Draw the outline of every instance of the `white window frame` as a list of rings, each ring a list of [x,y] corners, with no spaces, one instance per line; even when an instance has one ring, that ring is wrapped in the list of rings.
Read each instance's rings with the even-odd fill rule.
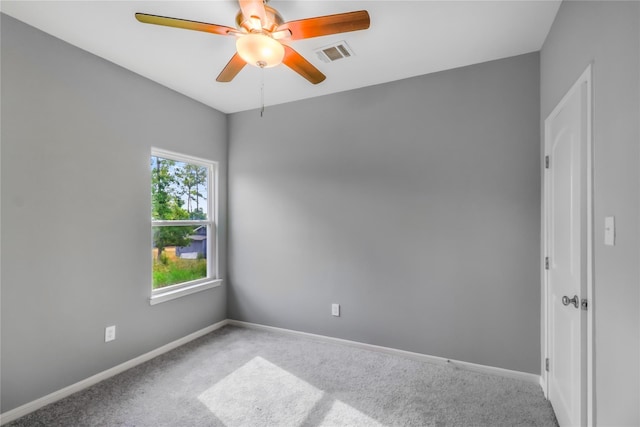
[[[217,231],[218,213],[218,205],[217,201],[218,191],[218,163],[213,161],[192,156],[152,147],[150,157],[156,157],[201,166],[207,168],[207,220],[151,220],[151,248],[153,248],[153,228],[159,226],[176,226],[201,225],[207,227],[207,277],[200,279],[176,284],[153,290],[153,280],[151,276],[151,295],[149,301],[151,305],[157,304],[215,287],[220,286],[223,281],[219,278],[218,263],[218,235]]]

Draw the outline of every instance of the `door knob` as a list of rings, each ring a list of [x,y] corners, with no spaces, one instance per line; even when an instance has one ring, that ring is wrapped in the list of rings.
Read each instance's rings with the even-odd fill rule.
[[[579,308],[580,304],[579,299],[577,295],[574,295],[574,297],[570,299],[568,296],[564,296],[562,297],[562,301],[563,305],[567,306],[570,304],[572,304],[576,307],[574,308]]]

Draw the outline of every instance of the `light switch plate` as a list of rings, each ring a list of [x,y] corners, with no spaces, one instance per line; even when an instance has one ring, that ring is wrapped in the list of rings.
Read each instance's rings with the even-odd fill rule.
[[[615,221],[613,216],[608,216],[610,217],[605,217],[604,226],[605,226],[604,235],[604,244],[610,246],[615,246]]]

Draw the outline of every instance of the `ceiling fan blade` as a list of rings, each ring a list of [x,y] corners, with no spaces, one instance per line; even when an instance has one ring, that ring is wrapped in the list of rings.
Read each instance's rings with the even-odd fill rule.
[[[267,24],[267,18],[263,0],[239,0],[240,8],[245,19],[249,19],[253,17],[258,18],[261,22],[260,28],[254,28],[258,31],[263,26]]]
[[[216,81],[221,82],[230,82],[242,69],[246,64],[246,62],[236,52],[221,72],[216,79]]]
[[[229,35],[239,32],[235,29],[230,27],[220,25],[174,18],[140,13],[136,13],[135,16],[137,20],[143,23],[159,25],[185,29],[205,32],[222,35]]]
[[[284,45],[285,51],[285,55],[283,61],[284,64],[299,74],[313,84],[317,84],[325,80],[326,76],[296,51],[287,45]]]
[[[370,25],[370,17],[366,10],[350,12],[311,18],[288,22],[278,27],[277,31],[288,30],[291,32],[290,40],[296,40],[322,36],[353,31],[368,29]]]

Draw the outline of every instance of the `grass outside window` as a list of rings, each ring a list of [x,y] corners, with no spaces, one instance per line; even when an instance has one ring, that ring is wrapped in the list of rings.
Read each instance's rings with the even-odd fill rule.
[[[157,289],[185,282],[201,279],[207,277],[207,259],[202,257],[194,259],[183,259],[176,256],[175,247],[166,248],[158,261],[157,249],[153,248],[153,289]]]

